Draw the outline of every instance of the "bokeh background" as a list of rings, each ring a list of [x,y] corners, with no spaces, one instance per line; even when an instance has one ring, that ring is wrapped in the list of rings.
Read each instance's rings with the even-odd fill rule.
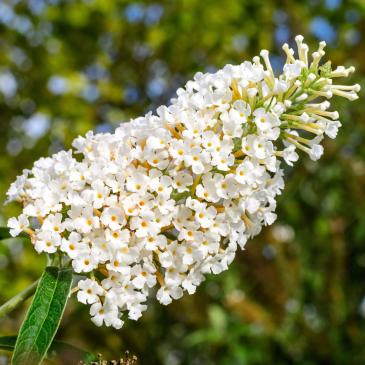
[[[357,70],[351,81],[360,83],[365,90],[365,0],[265,0],[179,0],[173,1],[69,0],[1,0],[0,8],[0,202],[4,201],[8,186],[22,169],[31,167],[35,159],[69,147],[73,138],[90,130],[111,131],[121,122],[145,113],[168,101],[180,87],[198,71],[213,71],[229,63],[239,63],[256,55],[261,48],[270,49],[273,66],[279,71],[284,61],[280,45],[287,41],[293,44],[293,35],[302,34],[313,48],[320,39],[328,43],[327,53],[335,65],[354,65]],[[334,101],[344,125],[336,141],[326,141],[326,153],[319,163],[314,163],[304,156],[294,169],[288,170],[286,191],[279,201],[277,222],[248,244],[246,252],[240,252],[229,270],[219,276],[210,276],[194,296],[186,296],[166,308],[151,300],[148,310],[138,322],[128,321],[120,331],[96,327],[89,321],[88,308],[71,299],[56,338],[102,354],[107,358],[116,358],[128,350],[138,356],[140,364],[156,365],[213,364],[233,365],[288,364],[365,364],[365,105],[363,92],[357,102]],[[40,276],[45,264],[44,258],[36,254],[29,243],[13,239],[0,242],[0,303],[5,301]],[[26,309],[25,305],[5,318],[0,318],[0,335],[16,334]],[[20,208],[0,205],[0,226]],[[60,359],[63,364],[76,364],[78,359]],[[0,357],[0,364],[7,364],[5,351]]]

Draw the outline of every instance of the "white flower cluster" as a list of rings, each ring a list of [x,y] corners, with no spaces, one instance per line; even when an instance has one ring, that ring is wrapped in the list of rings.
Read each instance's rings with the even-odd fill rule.
[[[275,78],[266,50],[261,52],[262,64],[258,56],[237,66],[228,65],[214,74],[198,74],[181,89],[168,107],[161,106],[155,115],[150,114],[123,124],[112,134],[94,134],[90,132],[74,141],[74,151],[62,151],[48,158],[41,158],[11,185],[8,195],[10,201],[17,200],[24,204],[23,212],[19,217],[10,219],[8,224],[14,237],[22,231],[29,233],[37,252],[58,253],[68,258],[75,272],[88,277],[78,283],[78,301],[91,305],[90,313],[95,324],[120,328],[123,323],[120,315],[126,310],[130,319],[138,319],[146,308],[145,302],[152,288],[158,285],[157,300],[166,305],[181,297],[185,291],[192,295],[207,273],[218,274],[227,268],[234,258],[238,245],[243,249],[247,240],[259,233],[263,225],[273,224],[275,217],[276,197],[284,187],[283,174],[280,164],[282,159],[291,166],[298,158],[297,150],[303,150],[315,161],[324,152],[321,143],[324,135],[334,138],[340,125],[337,112],[328,110],[330,102],[318,100],[338,95],[352,100],[356,99],[359,86],[333,85],[332,78],[349,75],[354,69],[341,66],[332,71],[329,64],[319,66],[325,44],[321,42],[317,51],[312,54],[312,62],[308,61],[308,47],[301,36],[297,36],[298,59],[286,43],[283,47],[287,58],[282,74]]]

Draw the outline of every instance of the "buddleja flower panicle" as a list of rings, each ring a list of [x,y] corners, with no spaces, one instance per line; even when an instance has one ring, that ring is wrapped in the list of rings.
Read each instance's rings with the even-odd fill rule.
[[[320,66],[326,44],[322,41],[309,62],[308,49],[301,36],[296,36],[298,58],[287,44],[282,47],[287,57],[281,76],[275,76],[270,63],[268,51],[264,50],[250,62],[235,66],[229,65],[215,73],[199,73],[181,89],[168,107],[160,106],[155,116],[151,113],[123,124],[114,133],[94,134],[90,132],[74,141],[72,150],[59,152],[51,157],[38,159],[31,170],[26,170],[11,186],[8,192],[9,201],[20,200],[24,207],[21,216],[9,220],[8,224],[14,237],[23,231],[29,233],[37,253],[60,253],[69,258],[74,271],[87,277],[78,283],[78,301],[91,305],[90,313],[95,324],[120,328],[123,324],[121,314],[128,311],[128,317],[137,320],[147,307],[145,303],[152,288],[158,286],[156,297],[163,305],[181,297],[184,291],[192,295],[207,273],[217,274],[227,269],[234,258],[238,247],[244,248],[247,240],[260,232],[263,225],[271,225],[275,220],[276,197],[284,187],[282,160],[292,166],[298,159],[298,149],[305,152],[315,161],[324,153],[321,142],[325,134],[334,139],[341,124],[337,111],[329,111],[331,98],[334,94],[354,101],[361,87],[333,84],[333,78],[348,76],[354,69],[341,66],[332,71],[330,62]]]

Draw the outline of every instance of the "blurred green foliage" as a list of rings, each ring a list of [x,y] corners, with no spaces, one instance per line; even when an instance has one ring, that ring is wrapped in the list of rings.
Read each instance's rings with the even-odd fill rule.
[[[353,65],[358,69],[352,81],[365,85],[365,2],[361,0],[267,0],[208,0],[145,1],[99,0],[1,0],[0,6],[0,195],[4,201],[8,185],[22,169],[29,167],[39,157],[69,147],[73,138],[89,130],[110,131],[121,122],[145,113],[168,101],[180,87],[197,71],[207,71],[254,57],[262,47],[271,50],[272,63],[278,70],[283,63],[281,44],[286,41],[292,42],[294,34],[303,34],[312,48],[320,38],[328,42],[328,54],[334,65]],[[336,141],[327,141],[325,157],[313,164],[305,156],[293,170],[288,170],[286,191],[279,201],[277,222],[248,244],[246,252],[240,252],[230,270],[219,276],[210,277],[194,296],[187,296],[167,307],[152,302],[142,319],[137,322],[128,321],[121,331],[95,327],[90,321],[87,308],[74,301],[70,302],[57,338],[103,354],[104,358],[118,358],[126,349],[137,355],[141,364],[223,364],[277,364],[365,364],[365,105],[363,92],[357,102],[335,102],[344,126]],[[0,243],[0,302],[5,301],[39,276],[45,264],[45,259],[37,255],[26,241],[12,239]],[[15,334],[24,315],[25,306],[0,321],[0,335]],[[0,224],[4,222],[20,208],[13,205],[0,207]],[[63,363],[76,364],[78,359],[67,359]],[[4,353],[0,363],[7,363]]]

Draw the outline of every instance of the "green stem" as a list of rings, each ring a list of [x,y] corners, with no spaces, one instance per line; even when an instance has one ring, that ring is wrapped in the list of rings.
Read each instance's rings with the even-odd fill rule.
[[[5,303],[0,307],[0,318],[13,310],[30,297],[34,294],[38,284],[38,280],[34,282],[28,287],[16,295]]]

